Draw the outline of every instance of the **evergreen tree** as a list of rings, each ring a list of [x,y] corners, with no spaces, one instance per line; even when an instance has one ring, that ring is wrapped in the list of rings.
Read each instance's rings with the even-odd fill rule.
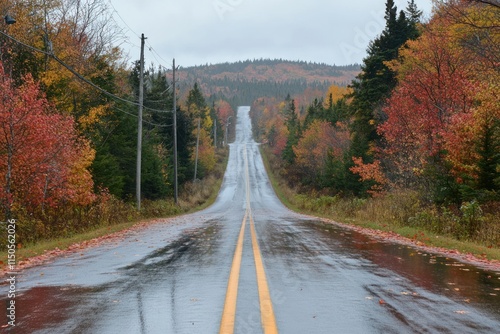
[[[191,155],[195,145],[195,138],[193,134],[194,124],[188,112],[184,110],[177,104],[177,142],[178,146],[177,150],[178,156],[178,181],[180,185],[188,181],[192,180],[194,173],[194,167]]]
[[[346,122],[350,119],[349,107],[345,98],[338,99],[337,101],[333,102],[332,93],[329,97],[328,107],[325,107],[324,104],[323,99],[315,99],[309,107],[308,106],[303,126],[302,131],[305,131],[314,120],[322,120],[327,121],[333,126],[337,126],[337,122]]]
[[[173,123],[172,112],[173,95],[168,85],[165,74],[160,68],[156,69],[152,67],[147,71],[145,78],[145,95],[144,106],[146,107],[143,117],[144,121],[143,156],[141,186],[142,192],[144,197],[150,199],[159,199],[173,193],[173,188],[170,181],[173,177],[173,157],[171,127]],[[151,108],[159,111],[150,111],[146,108]]]
[[[205,99],[198,85],[198,83],[194,83],[193,88],[189,91],[186,102],[187,108],[189,113],[193,113],[193,105],[196,109],[197,115],[194,116],[197,117],[204,118],[205,114],[205,110],[207,106]]]
[[[284,111],[285,120],[285,124],[288,130],[288,135],[286,145],[282,153],[283,160],[290,164],[293,164],[295,160],[295,154],[292,148],[298,143],[300,136],[300,122],[297,115],[295,105],[295,101],[288,95],[286,99],[287,105]]]
[[[87,110],[95,107],[108,105],[105,112],[98,121],[89,126],[79,123],[83,135],[91,140],[95,152],[95,158],[90,168],[96,189],[105,188],[114,196],[124,199],[132,196],[135,189],[135,165],[137,130],[137,119],[133,115],[135,111],[130,106],[111,101],[102,95],[93,95],[89,93],[89,97],[82,106],[81,110]],[[95,58],[94,63],[99,70],[99,75],[92,77],[92,82],[111,93],[116,94],[116,83],[115,72],[110,64],[102,58]]]
[[[96,187],[107,188],[112,195],[124,199],[132,197],[135,192],[135,177],[137,126],[137,119],[124,113],[116,107],[106,119],[105,125],[99,127],[98,132],[93,139],[96,152],[95,158],[92,164],[91,169]]]
[[[404,11],[398,12],[393,0],[387,0],[385,14],[386,26],[380,36],[370,43],[367,51],[369,55],[363,60],[362,71],[351,85],[353,89],[351,107],[354,118],[351,129],[353,139],[351,150],[351,156],[361,157],[368,162],[373,159],[373,149],[379,137],[376,131],[377,125],[385,118],[380,108],[397,83],[395,74],[385,63],[398,57],[398,49],[410,38],[414,38],[418,35],[417,24],[419,13],[413,1],[409,2],[409,11],[410,17],[408,18]]]
[[[167,172],[168,184],[173,185],[174,181],[173,160],[174,149],[173,124],[173,93],[168,83],[164,72],[159,69],[148,84],[151,88],[147,94],[147,99],[145,103],[153,109],[162,110],[166,112],[151,112],[151,120],[156,126],[154,127],[157,143],[166,150],[168,155],[163,157],[163,173]],[[194,168],[191,159],[191,153],[195,143],[193,135],[193,121],[181,107],[177,104],[177,139],[178,183],[181,185],[192,178]],[[169,187],[169,194],[173,191],[173,187]]]
[[[494,119],[483,125],[483,134],[480,138],[477,150],[481,159],[478,161],[479,173],[477,183],[477,187],[480,189],[487,189],[485,190],[500,192],[500,174],[498,169],[500,165],[500,119]]]
[[[415,26],[420,22],[420,19],[422,15],[422,11],[419,10],[416,5],[414,0],[410,0],[407,5],[406,12],[409,22]]]
[[[307,108],[307,112],[306,116],[304,120],[304,131],[314,120],[319,119],[324,119],[325,109],[323,106],[323,101],[322,99],[318,99],[316,98],[311,105]]]

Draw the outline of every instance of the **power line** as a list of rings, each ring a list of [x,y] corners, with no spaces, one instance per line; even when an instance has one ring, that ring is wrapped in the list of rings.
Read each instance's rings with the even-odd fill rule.
[[[162,58],[160,54],[155,50],[151,44],[151,43],[146,40],[146,42],[145,42],[148,47],[148,49],[159,64],[159,65],[165,69],[168,69],[167,66],[163,65],[162,62],[166,64],[169,63],[169,62]],[[113,4],[111,0],[109,0],[109,4],[110,4],[114,12],[127,28],[129,32],[130,32],[138,38],[140,38],[140,35],[133,30],[120,14],[116,8]],[[128,42],[126,43],[129,44],[140,49],[140,47],[135,44]]]
[[[109,3],[113,9],[114,13],[116,13],[120,20],[125,24],[129,31],[135,35],[139,38],[142,37],[134,31],[127,23],[119,13],[116,9],[111,0],[109,0]]]
[[[68,70],[79,79],[84,82],[91,86],[95,89],[108,96],[112,98],[135,106],[139,106],[139,103],[137,102],[122,98],[103,89],[84,77],[70,66],[63,61],[59,58],[53,53],[42,50],[27,44],[7,34],[0,30],[0,34],[21,45],[33,51],[43,54],[52,58],[57,62]],[[159,110],[143,106],[145,110],[146,109],[152,112],[166,113],[173,112],[166,110]]]
[[[159,124],[148,121],[143,119],[143,123],[156,127],[171,127],[174,125],[172,124]],[[116,106],[113,106],[112,109],[115,109],[123,113],[133,117],[138,118],[138,115],[132,113],[122,109]]]
[[[164,59],[163,59],[157,51],[153,48],[149,42],[147,42],[149,51],[150,51],[154,58],[158,61],[159,65],[163,67],[166,70],[168,70],[168,68],[162,64],[160,60],[158,59],[160,59],[165,63],[169,63]]]

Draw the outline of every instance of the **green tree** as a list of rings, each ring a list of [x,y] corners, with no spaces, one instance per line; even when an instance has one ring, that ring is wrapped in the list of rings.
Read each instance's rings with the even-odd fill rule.
[[[286,99],[287,104],[283,112],[285,117],[285,124],[288,131],[288,135],[286,145],[283,151],[282,156],[283,160],[290,164],[294,163],[296,157],[293,148],[299,142],[300,136],[300,122],[296,112],[295,101],[288,95]]]
[[[93,163],[91,169],[96,186],[106,188],[115,196],[124,199],[132,197],[135,192],[136,145],[137,133],[137,118],[124,113],[117,107],[111,109],[110,113],[105,118],[105,122],[100,123],[93,136],[93,144],[96,151],[96,155]]]
[[[368,55],[364,60],[361,72],[350,86],[353,90],[351,95],[352,99],[351,108],[353,116],[353,121],[351,127],[352,136],[351,157],[361,157],[366,162],[373,162],[374,149],[380,138],[376,131],[377,125],[383,122],[385,118],[382,108],[385,101],[397,83],[396,74],[386,63],[398,57],[399,49],[405,44],[407,40],[416,38],[418,34],[417,25],[420,14],[414,2],[410,1],[408,8],[409,18],[404,11],[398,12],[393,0],[387,0],[385,14],[386,26],[380,36],[371,42],[367,50]]]
[[[197,117],[204,118],[204,114],[207,106],[206,101],[198,85],[198,83],[194,83],[193,88],[189,91],[186,102],[187,108],[189,113],[195,112],[196,113],[198,113],[194,116]],[[196,108],[196,112],[195,109],[194,108]]]

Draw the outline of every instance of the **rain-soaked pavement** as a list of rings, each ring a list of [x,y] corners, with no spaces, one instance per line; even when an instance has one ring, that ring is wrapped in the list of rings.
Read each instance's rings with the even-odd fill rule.
[[[268,181],[256,143],[252,140],[248,107],[238,109],[236,142],[231,145],[230,159],[222,188],[215,205],[201,212],[172,219],[130,233],[124,240],[112,242],[58,259],[48,264],[26,270],[18,276],[16,302],[16,333],[216,333],[220,331],[222,315],[226,308],[230,273],[241,227],[245,222],[237,289],[234,329],[235,333],[264,333],[259,288],[262,282],[256,278],[255,246],[251,238],[251,218],[254,224],[272,305],[272,309],[265,308],[264,315],[274,312],[275,330],[284,333],[500,333],[500,273],[487,271],[433,254],[427,254],[407,246],[376,240],[361,234],[290,212],[276,198]]]

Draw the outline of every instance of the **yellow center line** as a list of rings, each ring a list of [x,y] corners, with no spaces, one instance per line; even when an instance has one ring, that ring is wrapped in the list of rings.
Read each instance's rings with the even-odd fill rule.
[[[248,215],[248,210],[244,216],[239,235],[236,248],[234,255],[228,283],[223,313],[219,333],[222,334],[231,334],[234,332],[234,328],[236,311],[236,305],[238,290],[238,286],[241,263],[245,227]]]
[[[250,223],[252,246],[256,270],[257,281],[261,314],[261,322],[265,334],[274,334],[278,332],[270,294],[266,278],[264,267],[255,229],[255,225],[251,211],[250,198],[250,187],[247,149],[245,144],[244,149],[246,197],[246,210],[240,231],[229,277],[224,308],[219,334],[232,334],[234,330],[239,277],[242,256],[243,242],[246,222],[249,217]]]
[[[256,272],[258,287],[260,304],[261,314],[261,322],[265,334],[271,334],[278,333],[277,327],[270,294],[266,278],[266,276],[258,243],[253,218],[250,214],[250,223],[252,242],[252,246],[256,268]]]

